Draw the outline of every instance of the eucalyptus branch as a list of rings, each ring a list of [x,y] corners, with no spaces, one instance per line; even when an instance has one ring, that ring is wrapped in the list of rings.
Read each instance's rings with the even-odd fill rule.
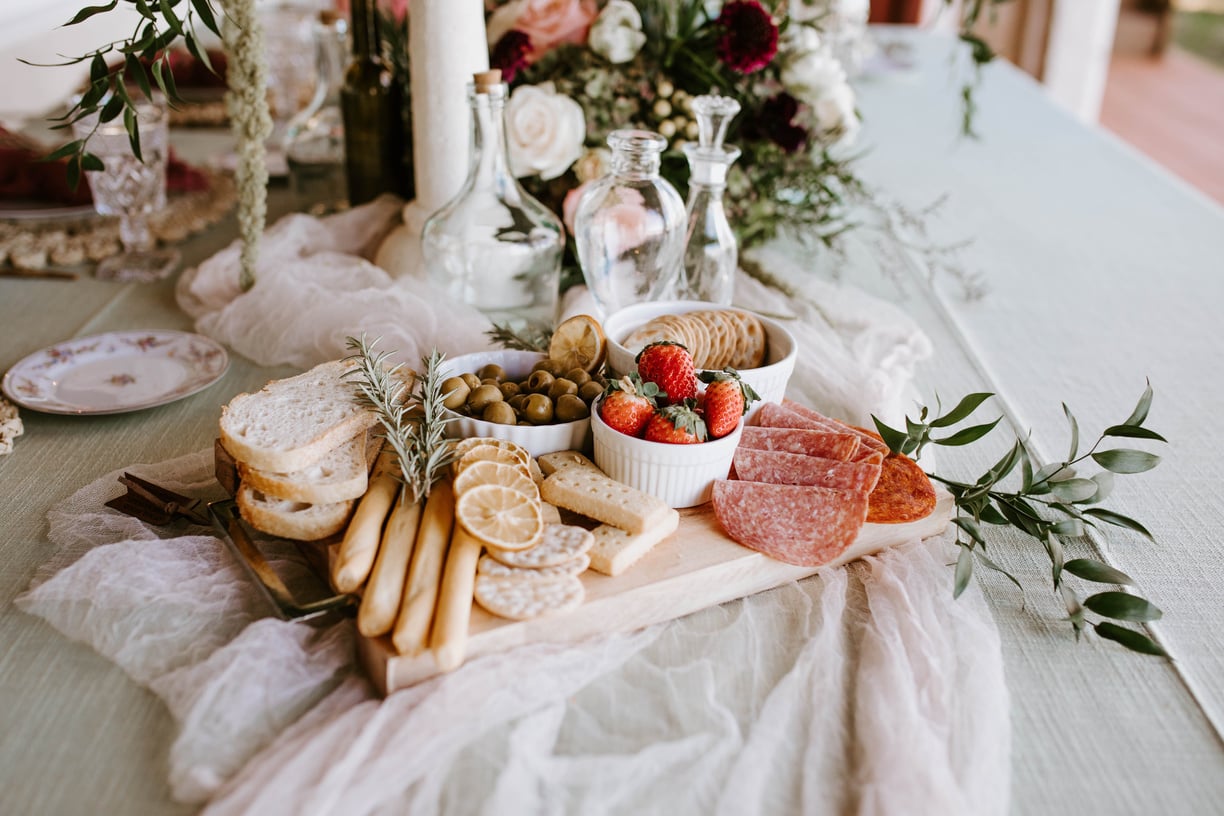
[[[520,330],[516,330],[509,324],[495,324],[492,329],[484,333],[490,340],[506,349],[541,352],[547,352],[552,333],[551,328],[543,327],[536,324],[530,324]]]
[[[1154,393],[1149,384],[1131,414],[1121,423],[1107,427],[1086,451],[1081,452],[1079,423],[1064,402],[1062,406],[1069,425],[1070,442],[1067,455],[1060,461],[1039,466],[1024,440],[1017,440],[1001,459],[973,483],[927,474],[953,494],[958,516],[952,520],[957,529],[956,543],[960,548],[954,579],[954,596],[959,597],[972,577],[975,562],[1004,575],[1023,591],[1021,581],[986,556],[987,540],[981,525],[1012,526],[1039,542],[1050,559],[1053,589],[1065,602],[1068,618],[1077,637],[1090,624],[1098,635],[1138,652],[1164,656],[1164,650],[1144,633],[1105,620],[1089,621],[1086,612],[1115,620],[1143,623],[1160,619],[1162,611],[1145,599],[1127,592],[1109,591],[1093,594],[1082,600],[1065,581],[1065,573],[1095,583],[1133,585],[1130,576],[1102,562],[1088,558],[1064,559],[1064,543],[1104,524],[1127,528],[1155,541],[1149,530],[1135,519],[1099,506],[1112,492],[1115,474],[1141,473],[1156,467],[1161,457],[1147,451],[1124,448],[1100,449],[1106,439],[1129,438],[1166,443],[1165,437],[1144,426]],[[931,412],[923,406],[916,421],[907,416],[905,430],[891,428],[873,416],[877,429],[892,452],[918,457],[927,445],[964,446],[987,436],[1002,418],[952,431],[952,427],[968,419],[993,394],[970,393],[947,413],[928,419]],[[1104,470],[1088,478],[1080,477],[1075,468],[1090,461]],[[1004,489],[999,485],[1019,467],[1020,489]],[[933,436],[948,429],[947,436]]]
[[[981,82],[982,68],[996,57],[996,53],[990,45],[974,31],[983,11],[988,8],[993,12],[995,7],[1009,0],[965,0],[960,10],[959,29],[958,39],[969,46],[973,66],[971,78],[964,83],[961,90],[962,110],[962,132],[965,137],[977,138],[974,123],[977,113],[976,92]],[[945,6],[952,6],[954,0],[944,0]]]

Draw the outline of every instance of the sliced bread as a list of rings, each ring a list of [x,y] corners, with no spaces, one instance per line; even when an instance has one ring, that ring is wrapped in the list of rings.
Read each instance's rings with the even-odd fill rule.
[[[251,468],[274,473],[290,473],[306,468],[322,459],[326,454],[376,423],[376,415],[354,401],[355,385],[343,377],[356,365],[355,361],[341,361],[324,363],[298,376],[270,382],[255,394],[238,394],[223,408],[220,423],[221,442],[233,457]]]
[[[238,462],[238,471],[241,482],[270,497],[292,501],[319,504],[359,498],[367,491],[369,468],[376,458],[383,440],[370,431],[363,431],[351,439],[325,454],[320,460],[300,470],[289,473],[277,473],[254,468],[243,462]]]
[[[338,534],[345,528],[355,504],[353,500],[319,504],[296,502],[269,497],[243,483],[239,489],[236,499],[240,514],[255,529],[273,535],[294,540],[311,541],[322,539]]]

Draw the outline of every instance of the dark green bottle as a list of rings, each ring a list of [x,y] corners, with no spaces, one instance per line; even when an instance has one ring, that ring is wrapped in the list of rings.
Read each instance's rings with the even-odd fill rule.
[[[351,13],[353,52],[352,60],[346,71],[341,100],[344,121],[346,164],[350,205],[356,206],[371,200],[385,192],[402,193],[404,168],[403,102],[401,90],[390,67],[381,56],[373,0],[351,0]]]

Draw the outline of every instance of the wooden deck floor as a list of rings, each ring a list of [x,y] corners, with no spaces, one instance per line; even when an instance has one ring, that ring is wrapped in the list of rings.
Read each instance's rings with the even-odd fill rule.
[[[1141,56],[1115,55],[1112,60],[1100,118],[1101,124],[1172,172],[1224,205],[1224,70],[1171,47],[1160,60]]]

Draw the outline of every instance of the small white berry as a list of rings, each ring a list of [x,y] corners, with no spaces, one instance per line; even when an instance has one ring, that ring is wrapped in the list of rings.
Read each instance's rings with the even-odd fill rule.
[[[670,139],[675,135],[676,131],[675,124],[670,120],[663,120],[658,127],[658,132],[665,138]]]
[[[659,97],[664,98],[671,97],[675,91],[674,86],[668,80],[661,80],[656,87],[656,92]]]
[[[664,99],[658,99],[653,106],[653,112],[658,118],[662,119],[671,115],[672,111],[672,107],[670,103]]]

